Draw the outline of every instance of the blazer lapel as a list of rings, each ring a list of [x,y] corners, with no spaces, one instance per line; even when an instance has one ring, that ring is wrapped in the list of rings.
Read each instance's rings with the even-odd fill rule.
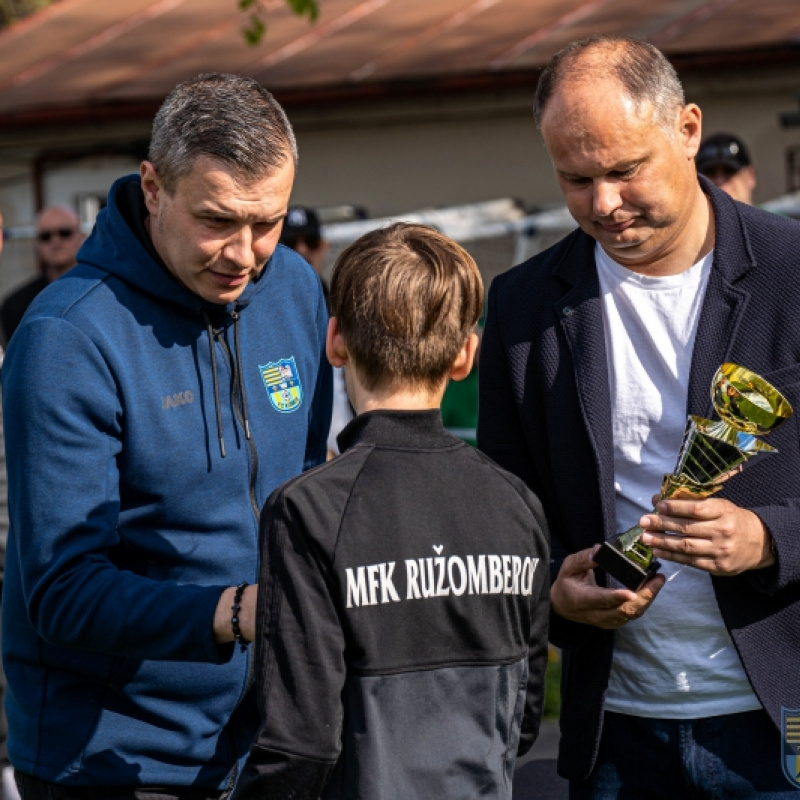
[[[711,392],[711,382],[719,366],[728,361],[740,323],[743,319],[750,294],[733,284],[752,267],[754,260],[749,245],[744,235],[735,204],[728,196],[701,178],[701,185],[711,199],[716,225],[713,263],[699,320],[694,347],[687,400],[687,413],[713,418],[714,414]]]
[[[575,382],[585,425],[594,453],[597,469],[605,538],[616,536],[613,449],[610,395],[603,320],[602,303],[594,260],[594,241],[582,232],[578,232],[574,244],[554,270],[554,276],[570,286],[557,302],[554,309],[567,341],[572,358]],[[557,407],[552,418],[558,419]],[[570,441],[568,435],[563,442]]]

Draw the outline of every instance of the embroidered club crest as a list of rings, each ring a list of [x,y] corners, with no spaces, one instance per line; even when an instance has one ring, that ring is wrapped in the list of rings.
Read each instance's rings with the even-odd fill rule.
[[[298,370],[293,356],[287,359],[282,359],[276,362],[270,362],[264,366],[260,365],[259,368],[272,406],[281,413],[288,413],[296,410],[302,404],[303,393]]]
[[[800,788],[800,709],[790,709],[782,708],[782,765],[785,776],[793,786]]]

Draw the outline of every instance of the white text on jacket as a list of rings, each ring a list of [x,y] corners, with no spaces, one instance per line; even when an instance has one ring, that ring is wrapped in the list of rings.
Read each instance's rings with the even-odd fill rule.
[[[509,594],[530,596],[533,589],[533,577],[540,559],[515,555],[485,555],[460,557],[455,555],[450,557],[440,556],[405,560],[405,585],[399,594],[394,581],[400,586],[403,574],[401,569],[395,578],[396,562],[392,561],[346,569],[346,607],[351,608],[407,600],[479,594]]]

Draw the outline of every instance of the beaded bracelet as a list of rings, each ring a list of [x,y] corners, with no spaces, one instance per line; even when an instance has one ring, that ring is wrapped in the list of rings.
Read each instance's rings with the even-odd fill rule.
[[[244,591],[249,584],[245,580],[237,586],[232,607],[232,614],[231,623],[234,639],[240,646],[241,652],[245,651],[250,642],[242,634],[239,623],[239,613],[241,610],[241,603]]]

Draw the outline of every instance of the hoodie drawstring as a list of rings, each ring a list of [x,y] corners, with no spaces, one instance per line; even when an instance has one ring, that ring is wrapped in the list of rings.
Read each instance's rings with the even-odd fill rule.
[[[213,387],[220,454],[222,458],[226,457],[220,401],[219,382],[214,343],[214,331],[210,318],[206,309],[202,307],[201,312],[206,326],[206,330],[209,343],[212,372]],[[251,440],[251,434],[246,395],[243,376],[239,326],[240,315],[235,309],[231,314],[234,330],[235,354],[236,364],[235,369],[238,392],[241,399],[241,408],[246,439]]]
[[[219,395],[219,382],[216,362],[214,342],[214,333],[211,321],[205,308],[201,310],[206,326],[206,330],[209,343],[212,372],[212,376],[214,397],[220,454],[222,458],[226,458],[225,443],[224,445],[222,418]]]
[[[243,423],[246,437],[250,441],[251,436],[246,395],[243,376],[241,350],[240,345],[239,322],[240,315],[237,311],[233,311],[231,315],[234,322],[234,336],[237,367],[237,374],[239,390],[242,406]]]

